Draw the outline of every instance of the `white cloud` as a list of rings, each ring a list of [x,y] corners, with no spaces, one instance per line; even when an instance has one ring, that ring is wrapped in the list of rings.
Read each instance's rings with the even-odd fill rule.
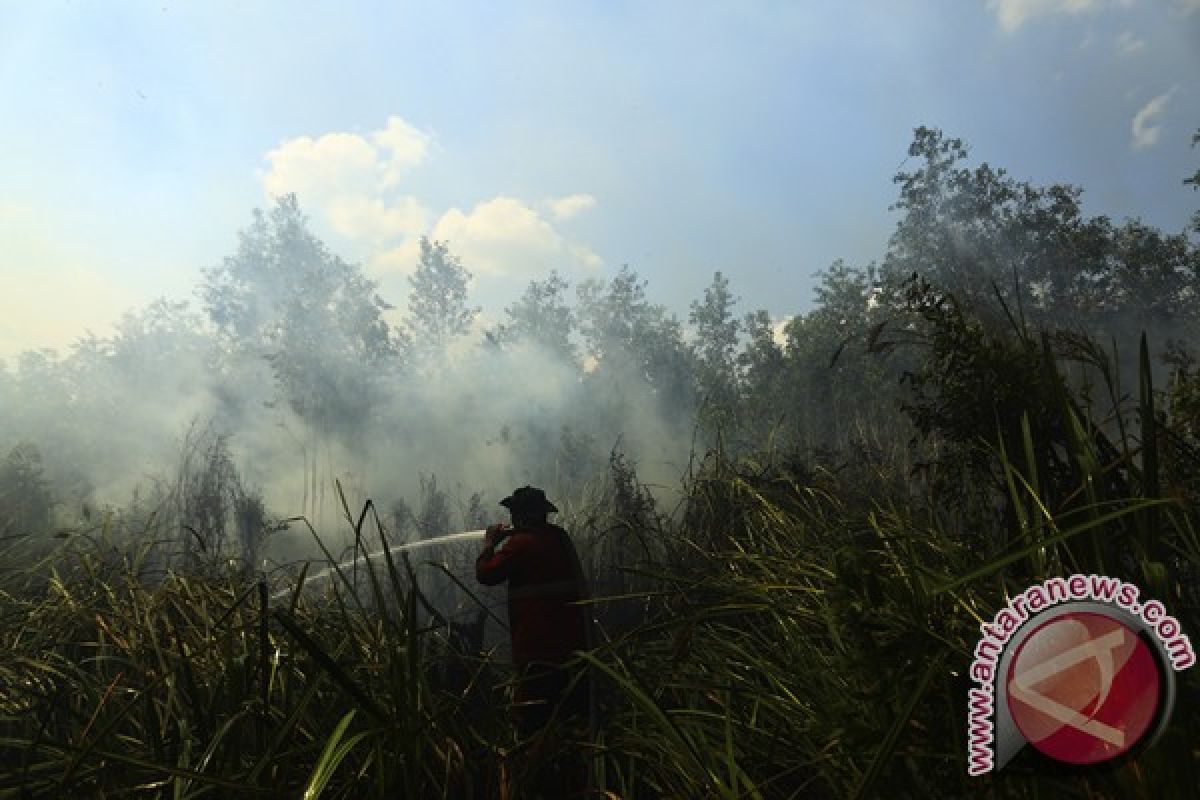
[[[383,129],[365,134],[334,132],[315,137],[303,136],[285,141],[266,155],[267,169],[258,175],[265,191],[274,196],[295,191],[303,208],[313,216],[319,234],[331,232],[343,238],[334,249],[349,248],[351,257],[364,261],[370,274],[383,278],[411,273],[418,260],[420,235],[448,242],[451,250],[472,272],[482,276],[523,277],[552,270],[597,269],[604,263],[588,246],[567,239],[552,225],[595,206],[595,198],[585,192],[546,200],[543,213],[514,198],[500,195],[478,204],[468,212],[454,206],[439,216],[425,207],[417,197],[397,191],[407,173],[427,161],[433,138],[394,115]]]
[[[563,220],[574,216],[583,211],[595,207],[596,199],[591,195],[583,192],[548,201],[555,219]]]
[[[346,133],[329,133],[315,139],[305,136],[287,140],[266,155],[271,170],[260,176],[264,189],[273,196],[294,192],[303,198],[309,196],[326,197],[332,195],[372,192],[381,182],[379,152],[367,139],[356,134]]]
[[[1011,33],[1030,20],[1034,18],[1065,14],[1077,15],[1108,6],[1130,7],[1135,0],[988,0],[987,6],[995,15],[1004,31]]]
[[[1175,87],[1147,102],[1134,116],[1131,124],[1132,138],[1131,146],[1135,150],[1145,149],[1154,146],[1159,140],[1162,130],[1161,118],[1175,90]]]
[[[786,332],[787,325],[794,318],[791,316],[784,316],[775,321],[772,326],[772,337],[775,343],[781,347],[787,347],[788,339]]]
[[[324,210],[332,227],[344,236],[376,244],[385,243],[399,236],[409,236],[423,232],[427,228],[429,213],[414,197],[406,196],[397,198],[389,204],[379,197],[372,197],[368,195],[345,195],[330,198]]]
[[[466,267],[477,274],[522,277],[539,274],[554,268],[563,269],[570,266],[596,268],[602,263],[598,256],[585,246],[567,241],[538,212],[514,198],[499,196],[477,205],[468,213],[453,207],[441,217],[432,230],[431,238],[449,243],[450,250],[461,258]]]
[[[373,274],[385,276],[398,276],[410,274],[417,265],[420,254],[419,237],[413,235],[396,245],[383,250],[375,254],[370,261],[370,270]]]
[[[569,248],[572,255],[576,260],[580,264],[587,269],[592,270],[599,270],[603,265],[603,259],[597,254],[585,245],[579,244],[572,244]]]
[[[265,191],[274,196],[295,192],[304,208],[319,215],[339,235],[376,248],[389,240],[419,232],[427,226],[427,214],[415,198],[394,193],[406,171],[421,164],[428,155],[431,137],[394,115],[383,129],[364,135],[342,132],[327,133],[316,138],[304,136],[285,141],[265,156],[270,168],[259,176]]]
[[[476,205],[467,213],[457,207],[447,210],[426,234],[432,239],[447,242],[450,249],[474,275],[525,279],[556,269],[563,273],[573,269],[586,271],[599,269],[605,262],[586,245],[568,240],[534,209],[512,197],[498,196]],[[420,251],[418,237],[413,236],[378,254],[370,263],[374,271],[382,275],[409,274],[418,262]]]
[[[433,238],[454,243],[458,254],[477,271],[484,273],[500,273],[521,268],[514,261],[532,257],[539,260],[551,256],[561,250],[562,240],[552,227],[533,210],[513,198],[500,196],[479,204],[467,215],[455,207],[447,211],[434,227]]]
[[[1146,44],[1145,40],[1139,38],[1130,31],[1123,31],[1117,38],[1117,51],[1123,55],[1133,55],[1143,50]]]
[[[372,139],[377,146],[390,152],[391,156],[385,163],[384,185],[389,188],[397,184],[403,171],[407,168],[417,166],[425,160],[428,153],[431,137],[412,126],[399,117],[391,116],[385,129],[372,134]]]

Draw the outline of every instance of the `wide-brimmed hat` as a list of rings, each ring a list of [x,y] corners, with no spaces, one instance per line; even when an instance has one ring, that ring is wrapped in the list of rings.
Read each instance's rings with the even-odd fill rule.
[[[513,512],[558,513],[558,508],[546,498],[545,492],[541,489],[527,485],[517,489],[499,503]]]

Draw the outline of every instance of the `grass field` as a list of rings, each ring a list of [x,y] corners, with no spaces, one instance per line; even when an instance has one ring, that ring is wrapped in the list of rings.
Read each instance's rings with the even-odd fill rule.
[[[968,492],[966,473],[915,471],[908,448],[877,449],[833,463],[800,462],[769,452],[754,458],[708,453],[685,478],[683,506],[668,515],[629,500],[630,472],[610,476],[606,490],[571,501],[560,521],[577,539],[600,589],[591,607],[601,632],[595,649],[577,660],[596,675],[596,724],[587,746],[598,796],[627,798],[944,797],[1193,798],[1200,778],[1200,687],[1196,669],[1181,673],[1174,723],[1162,741],[1135,761],[1091,771],[1055,770],[1026,751],[1001,773],[979,779],[966,776],[966,671],[982,622],[1031,582],[1071,572],[1095,572],[1129,579],[1163,602],[1193,636],[1200,632],[1200,540],[1189,432],[1143,378],[1143,390],[1127,409],[1141,435],[1093,416],[1064,389],[1057,404],[997,421],[996,436],[970,443],[975,460],[1000,490]],[[278,593],[289,584],[219,560],[178,570],[154,530],[124,531],[110,518],[57,539],[14,536],[5,542],[0,577],[0,798],[159,797],[449,798],[519,796],[521,752],[508,724],[508,668],[426,607],[411,578],[418,560],[388,559],[361,576],[357,592],[335,577],[325,593]],[[387,530],[368,507],[345,515],[356,542],[371,548],[387,543]]]

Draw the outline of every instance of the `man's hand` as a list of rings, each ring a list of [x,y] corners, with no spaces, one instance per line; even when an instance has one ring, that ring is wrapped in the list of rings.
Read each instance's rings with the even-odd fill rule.
[[[499,523],[488,526],[485,532],[485,549],[494,549],[498,544],[507,534],[509,530],[509,526],[502,523]]]

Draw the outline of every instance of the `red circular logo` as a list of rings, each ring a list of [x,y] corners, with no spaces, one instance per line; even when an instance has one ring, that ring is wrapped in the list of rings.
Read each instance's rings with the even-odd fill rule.
[[[1159,705],[1161,678],[1156,658],[1144,641],[1121,621],[1100,613],[1079,612],[1063,614],[1040,625],[1018,647],[1008,671],[1007,686],[1008,705],[1012,718],[1026,740],[1044,754],[1059,761],[1080,765],[1093,764],[1115,758],[1131,750],[1143,737],[1155,719]]]

